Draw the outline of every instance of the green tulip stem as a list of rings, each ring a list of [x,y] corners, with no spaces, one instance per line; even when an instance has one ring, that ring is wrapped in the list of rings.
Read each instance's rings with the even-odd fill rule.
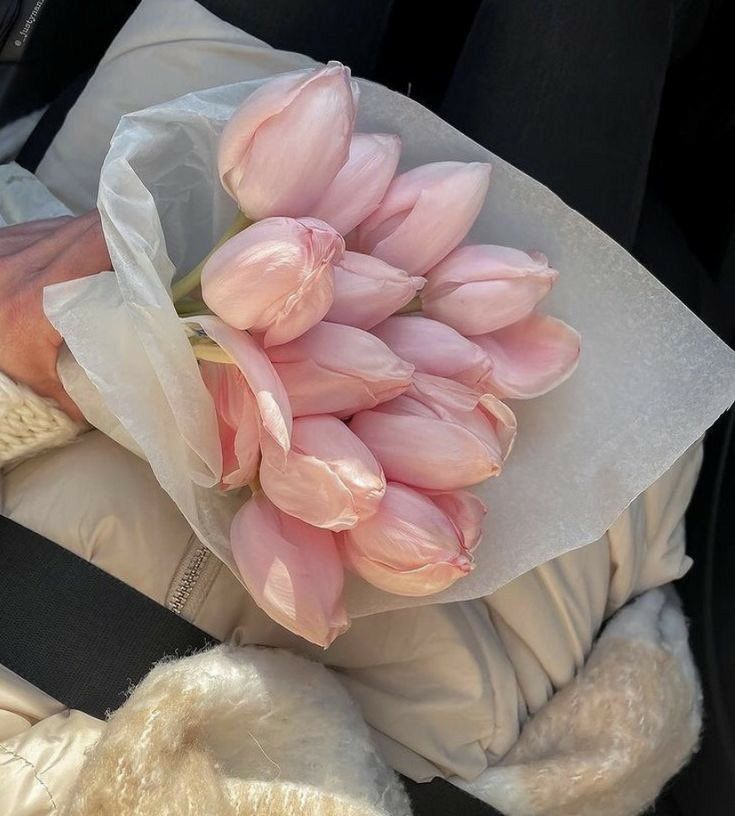
[[[209,338],[194,335],[189,338],[196,359],[223,364],[236,364],[232,357],[224,350]]]

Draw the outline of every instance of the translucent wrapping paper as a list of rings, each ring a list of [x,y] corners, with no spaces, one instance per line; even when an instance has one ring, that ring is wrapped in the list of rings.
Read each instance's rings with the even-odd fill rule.
[[[349,583],[347,602],[353,616],[429,602],[462,600],[487,595],[529,569],[601,537],[627,505],[669,467],[735,399],[735,355],[682,304],[615,243],[541,185],[493,155],[414,102],[371,83],[363,82],[358,130],[397,133],[403,138],[403,169],[434,160],[490,161],[494,166],[489,197],[469,240],[543,250],[562,274],[544,308],[580,330],[584,344],[579,369],[569,381],[547,397],[512,405],[519,418],[519,440],[502,476],[475,488],[490,509],[475,571],[441,595],[418,599],[387,595],[355,579]],[[66,386],[93,423],[144,457],[204,543],[232,567],[227,530],[238,501],[216,491],[220,455],[214,411],[169,294],[171,280],[197,264],[231,223],[235,206],[219,187],[215,165],[217,135],[235,107],[261,83],[257,80],[197,93],[122,118],[102,171],[98,202],[115,271],[53,287],[46,292],[46,311],[71,350],[61,363]]]

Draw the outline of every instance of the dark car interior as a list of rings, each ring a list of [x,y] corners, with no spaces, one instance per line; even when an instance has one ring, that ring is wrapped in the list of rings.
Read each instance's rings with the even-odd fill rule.
[[[520,52],[528,49],[576,47],[593,20],[579,14],[580,32],[566,25],[562,9],[582,6],[578,3],[516,3],[455,0],[440,14],[426,13],[427,5],[409,0],[376,3],[370,0],[263,3],[246,0],[212,0],[204,5],[223,19],[280,48],[306,53],[318,60],[337,59],[351,66],[354,72],[414,98],[544,184],[618,240],[731,347],[735,337],[735,93],[731,61],[735,3],[711,1],[650,4],[669,8],[670,20],[661,30],[669,37],[657,109],[628,110],[627,128],[652,128],[651,154],[630,162],[630,173],[640,173],[634,218],[622,209],[611,177],[609,195],[599,197],[599,188],[609,180],[588,167],[581,152],[571,162],[551,120],[553,106],[568,105],[563,96],[548,92],[533,114],[550,125],[528,130],[515,125],[528,115],[524,89],[534,82],[533,70]],[[653,812],[670,816],[718,816],[735,812],[735,596],[732,587],[735,564],[735,462],[732,408],[706,436],[704,469],[687,518],[688,547],[695,566],[678,586],[690,624],[692,645],[703,680],[705,699],[705,730],[699,753],[662,795]],[[137,4],[134,0],[107,0],[102,4],[79,0],[0,0],[0,127],[38,109],[46,109],[16,159],[31,171],[35,168],[110,42]],[[487,814],[494,811],[442,781],[420,785],[407,782],[417,813]],[[479,71],[480,59],[485,73],[481,90],[488,103],[482,133],[466,112],[477,103],[467,97],[465,77]],[[619,6],[615,25],[634,27],[646,4],[623,0],[617,4],[590,3],[590,7]],[[652,60],[627,67],[639,74],[659,70]],[[483,31],[492,31],[495,40],[483,39]],[[591,100],[580,97],[575,104],[587,106]],[[575,117],[574,105],[565,115]]]

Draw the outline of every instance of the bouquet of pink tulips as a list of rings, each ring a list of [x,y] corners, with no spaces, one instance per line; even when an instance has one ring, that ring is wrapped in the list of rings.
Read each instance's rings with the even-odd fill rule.
[[[221,490],[249,489],[231,527],[231,550],[244,583],[258,604],[278,623],[324,647],[350,625],[342,599],[345,567],[384,591],[411,597],[442,591],[472,570],[486,508],[467,488],[501,473],[516,436],[516,420],[504,399],[528,399],[548,392],[571,374],[579,357],[579,335],[565,323],[535,311],[558,277],[542,253],[492,245],[462,245],[487,196],[491,167],[481,163],[438,162],[396,174],[402,145],[396,135],[352,132],[359,96],[347,69],[334,63],[324,68],[277,77],[252,94],[227,123],[219,144],[218,165],[221,182],[241,210],[232,228],[202,264],[173,284],[173,299],[187,326],[202,377],[216,407],[223,462]]]

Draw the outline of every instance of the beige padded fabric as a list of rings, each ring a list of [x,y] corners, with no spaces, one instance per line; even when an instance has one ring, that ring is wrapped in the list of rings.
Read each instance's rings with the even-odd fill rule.
[[[298,69],[314,62],[303,55],[273,50],[261,41],[222,21],[193,0],[143,0],[109,48],[86,87],[71,110],[37,170],[38,178],[76,213],[85,212],[95,205],[100,170],[112,135],[122,115],[198,90]]]
[[[91,432],[75,443],[9,468],[2,479],[0,511],[73,551],[165,605],[179,604],[183,615],[219,639],[289,648],[335,668],[360,704],[390,763],[415,779],[455,775],[470,780],[511,749],[528,714],[536,711],[581,668],[605,617],[630,597],[679,577],[689,568],[680,524],[701,462],[701,446],[694,447],[666,476],[633,504],[604,539],[525,574],[491,597],[467,603],[411,608],[360,619],[326,652],[306,643],[272,622],[255,605],[233,575],[213,558],[203,558],[196,588],[181,601],[180,583],[201,549],[178,510],[157,484],[147,464],[97,432]],[[491,542],[486,542],[486,557],[491,557]]]

